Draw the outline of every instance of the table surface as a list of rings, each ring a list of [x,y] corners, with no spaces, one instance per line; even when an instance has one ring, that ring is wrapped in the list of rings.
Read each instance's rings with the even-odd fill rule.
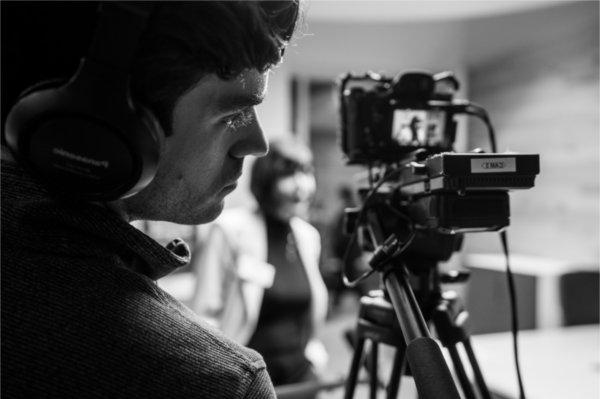
[[[598,325],[589,325],[546,329],[519,331],[519,345],[521,369],[527,399],[600,399],[600,331]],[[491,391],[508,398],[518,398],[518,391],[512,347],[512,336],[509,332],[475,335],[471,339],[473,348],[487,384]],[[355,327],[356,315],[345,314],[328,321],[320,336],[327,348],[331,358],[328,367],[328,377],[332,378],[347,374],[352,352],[344,341],[342,331]],[[416,398],[414,382],[404,377],[399,398]],[[384,350],[380,357],[382,371],[390,369],[393,352]],[[321,394],[320,398],[331,399],[343,398],[343,389],[334,392]],[[357,390],[356,398],[368,397],[366,387]],[[389,374],[384,372],[386,379]]]
[[[573,263],[550,258],[519,254],[512,254],[510,257],[510,263],[513,273],[541,276],[558,276],[574,270],[598,270],[590,265],[578,265],[575,269]],[[506,261],[504,255],[500,254],[482,253],[465,254],[461,262],[467,267],[474,267],[505,272],[506,268]]]
[[[520,331],[518,340],[521,370],[525,392],[528,399],[562,399],[560,398],[595,399],[600,398],[600,333],[598,325],[590,325],[547,329]],[[472,344],[485,379],[490,389],[504,396],[518,398],[518,391],[512,346],[512,337],[510,333],[496,333],[472,336]]]

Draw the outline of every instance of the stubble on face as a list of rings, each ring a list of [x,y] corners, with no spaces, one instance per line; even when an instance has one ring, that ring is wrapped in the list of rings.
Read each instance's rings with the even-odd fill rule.
[[[165,139],[156,176],[149,185],[138,193],[122,202],[121,206],[131,220],[139,219],[168,221],[181,224],[202,224],[213,220],[223,211],[224,199],[241,173],[244,157],[239,154],[232,156],[232,149],[241,141],[242,131],[234,131],[224,122],[226,118],[243,104],[252,103],[252,107],[261,102],[266,90],[266,74],[249,69],[235,79],[225,81],[213,74],[205,76],[193,87],[181,96],[175,105],[173,112],[172,134]]]

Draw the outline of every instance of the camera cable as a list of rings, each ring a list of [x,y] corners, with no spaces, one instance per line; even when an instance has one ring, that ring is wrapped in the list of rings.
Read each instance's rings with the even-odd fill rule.
[[[518,344],[518,332],[519,330],[517,296],[515,287],[514,278],[510,265],[507,232],[505,230],[500,232],[500,238],[506,263],[506,274],[509,293],[509,299],[511,311],[511,329],[513,341],[513,351],[520,399],[526,399],[520,368]],[[497,148],[494,128],[488,114],[484,108],[473,103],[469,103],[466,107],[465,112],[478,117],[484,122],[488,130],[489,137],[492,153],[497,153]]]
[[[500,238],[506,263],[506,274],[509,293],[509,299],[511,311],[511,329],[513,341],[513,351],[520,399],[526,399],[520,368],[518,344],[518,330],[519,332],[517,298],[513,274],[510,265],[507,232],[505,230],[500,232]],[[473,103],[468,103],[465,108],[466,113],[480,118],[485,124],[488,130],[489,137],[492,154],[497,152],[495,132],[487,111],[484,108]]]
[[[347,265],[352,248],[357,239],[358,232],[359,228],[368,208],[369,203],[379,188],[386,182],[390,180],[400,173],[400,170],[396,169],[391,172],[386,176],[385,176],[374,186],[370,190],[366,196],[357,218],[357,222],[354,228],[348,244],[346,247],[342,261],[342,278],[345,286],[351,288],[357,287],[358,283],[367,278],[376,271],[375,269],[371,269],[365,272],[355,279],[351,281],[348,277]],[[373,182],[370,177],[370,184],[374,183]]]
[[[520,368],[518,353],[518,333],[519,329],[518,324],[517,300],[515,286],[513,275],[510,267],[507,237],[506,231],[502,231],[500,234],[501,241],[506,262],[506,273],[509,292],[511,312],[511,325],[513,340],[513,348],[519,391],[519,399],[526,399],[520,370]]]
[[[506,261],[506,273],[509,293],[509,297],[511,312],[511,329],[513,340],[513,348],[519,391],[519,395],[520,399],[525,399],[525,396],[520,368],[518,349],[518,333],[519,329],[518,322],[518,310],[516,292],[513,275],[510,267],[507,235],[507,231],[500,231],[500,237]],[[482,120],[487,127],[490,145],[492,153],[497,153],[497,148],[495,131],[490,118],[486,110],[482,107],[469,101],[458,100],[453,102],[452,107],[456,113],[463,113],[474,116]]]
[[[520,368],[518,344],[518,330],[519,332],[517,298],[513,274],[510,265],[507,232],[505,230],[500,232],[500,238],[506,263],[506,274],[509,293],[509,299],[511,311],[511,330],[513,341],[513,351],[520,399],[526,399]],[[484,122],[488,130],[489,137],[492,154],[497,152],[495,132],[487,111],[482,107],[470,102],[465,105],[464,112],[479,118]]]

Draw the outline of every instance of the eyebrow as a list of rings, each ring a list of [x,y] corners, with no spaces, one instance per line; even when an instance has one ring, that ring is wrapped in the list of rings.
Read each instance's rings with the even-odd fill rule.
[[[234,94],[232,95],[225,95],[217,99],[215,103],[215,110],[220,113],[222,113],[246,107],[255,106],[263,103],[264,97],[257,94]]]

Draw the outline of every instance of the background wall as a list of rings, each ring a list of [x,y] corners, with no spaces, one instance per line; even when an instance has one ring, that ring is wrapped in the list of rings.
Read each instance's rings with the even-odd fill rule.
[[[467,25],[467,46],[473,51],[472,58],[481,57],[481,52],[487,52],[484,61],[471,63],[468,70],[471,98],[487,108],[496,126],[500,151],[511,150],[526,153],[539,153],[541,158],[541,171],[534,189],[524,192],[514,192],[511,197],[512,218],[509,238],[513,252],[559,259],[577,263],[598,263],[599,245],[599,166],[598,2],[587,2],[512,15],[474,20]],[[485,234],[468,236],[465,247],[467,252],[489,252],[499,247],[496,235]],[[481,146],[487,149],[481,125],[473,124],[469,137],[471,147]],[[481,42],[481,37],[497,37],[496,52]]]

